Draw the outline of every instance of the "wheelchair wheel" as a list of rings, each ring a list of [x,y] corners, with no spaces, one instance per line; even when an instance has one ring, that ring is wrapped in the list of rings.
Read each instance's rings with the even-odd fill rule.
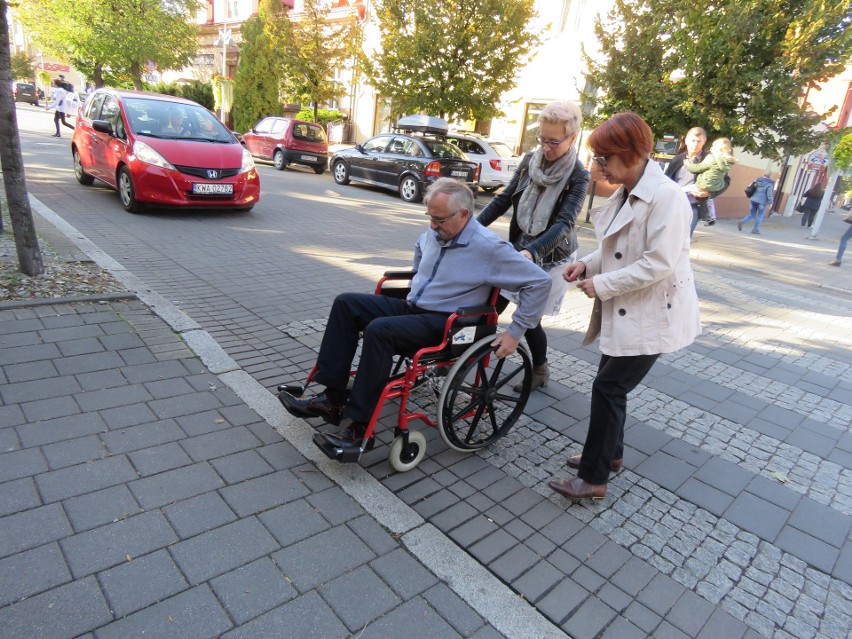
[[[439,401],[437,418],[439,433],[449,447],[462,452],[473,451],[487,446],[507,433],[522,414],[531,391],[532,366],[531,359],[525,347],[520,345],[515,353],[503,359],[496,358],[491,342],[495,339],[492,334],[477,342],[467,349],[450,370],[444,383]],[[518,394],[511,389],[518,383],[522,383],[522,392]]]
[[[390,465],[392,469],[398,472],[406,472],[416,467],[424,457],[426,450],[426,440],[424,435],[418,431],[409,430],[409,444],[408,451],[404,451],[404,441],[402,435],[395,437],[390,447],[388,459]]]

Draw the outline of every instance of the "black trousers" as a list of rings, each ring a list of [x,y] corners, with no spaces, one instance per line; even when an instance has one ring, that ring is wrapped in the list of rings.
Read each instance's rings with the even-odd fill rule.
[[[54,121],[57,135],[61,134],[60,133],[60,121],[65,126],[74,130],[75,126],[66,122],[66,114],[61,112],[57,110],[54,114]]]
[[[360,332],[364,331],[360,361],[352,390],[342,414],[356,422],[367,423],[371,418],[382,390],[388,380],[394,355],[416,351],[420,348],[440,343],[449,314],[432,312],[419,309],[403,300],[377,295],[354,293],[345,293],[338,296],[332,305],[317,361],[318,371],[314,379],[327,387],[327,392],[331,401],[342,403],[357,347]]]
[[[816,215],[819,209],[804,208],[803,217],[802,216],[801,226],[806,227],[811,227],[814,221]]]
[[[583,450],[578,477],[591,484],[600,484],[607,483],[610,472],[610,466],[613,459],[623,458],[624,427],[626,419],[627,396],[642,380],[652,367],[660,354],[617,357],[601,355],[598,372],[593,383],[589,429]]]

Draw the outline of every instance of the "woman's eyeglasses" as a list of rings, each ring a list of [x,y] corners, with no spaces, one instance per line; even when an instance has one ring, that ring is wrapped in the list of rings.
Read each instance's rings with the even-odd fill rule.
[[[610,156],[592,156],[591,159],[601,167],[605,168],[608,160]]]
[[[555,140],[544,138],[537,136],[536,139],[541,145],[548,145],[554,147],[559,145],[567,140],[572,136],[568,135],[560,140]]]

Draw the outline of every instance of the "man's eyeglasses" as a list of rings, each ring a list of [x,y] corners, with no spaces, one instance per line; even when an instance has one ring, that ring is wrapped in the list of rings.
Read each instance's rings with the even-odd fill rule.
[[[440,218],[432,216],[427,213],[424,214],[429,218],[431,222],[439,226],[441,226],[448,221],[454,217],[464,209],[461,209],[447,216]]]
[[[607,164],[607,162],[610,156],[592,156],[592,160],[600,166],[600,167],[605,168]]]
[[[567,140],[572,136],[568,135],[560,140],[555,140],[544,138],[537,136],[536,139],[541,145],[549,145],[555,147],[561,144]]]

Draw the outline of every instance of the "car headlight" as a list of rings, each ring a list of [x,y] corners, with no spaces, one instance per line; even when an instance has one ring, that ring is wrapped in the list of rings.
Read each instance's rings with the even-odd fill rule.
[[[139,161],[170,170],[175,170],[173,165],[167,161],[164,157],[147,144],[140,141],[135,141],[133,147],[133,152],[135,156]]]
[[[242,163],[240,169],[240,173],[244,173],[249,171],[255,168],[255,164],[253,158],[251,154],[245,147],[242,151]]]

